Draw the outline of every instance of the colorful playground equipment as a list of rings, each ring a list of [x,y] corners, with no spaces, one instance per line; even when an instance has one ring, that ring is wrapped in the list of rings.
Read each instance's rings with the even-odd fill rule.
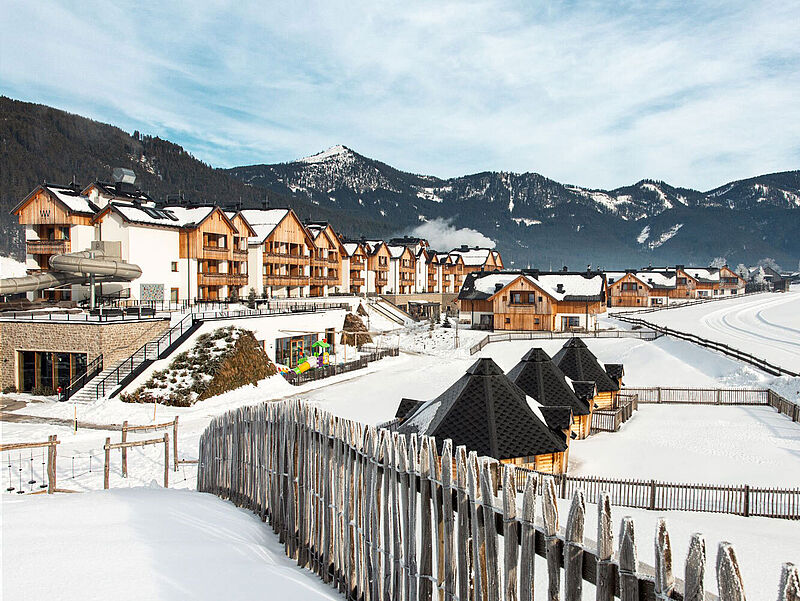
[[[320,368],[329,364],[330,358],[329,351],[330,345],[324,341],[316,341],[311,345],[312,355],[300,359],[297,365],[294,369],[295,373],[301,374],[307,371],[313,367]]]

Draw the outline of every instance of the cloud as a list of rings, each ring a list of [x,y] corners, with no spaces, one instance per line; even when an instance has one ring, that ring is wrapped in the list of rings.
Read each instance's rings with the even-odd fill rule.
[[[461,245],[478,246],[488,248],[494,248],[496,244],[493,240],[476,230],[468,228],[455,228],[447,219],[437,218],[421,224],[412,231],[413,236],[427,239],[432,247],[444,251],[448,251]]]
[[[676,3],[519,3],[512,0],[432,3],[351,1],[162,3],[154,8],[88,0],[81,2],[7,0],[0,46],[0,91],[17,98],[40,102],[176,141],[204,160],[218,166],[287,161],[340,143],[405,170],[447,177],[488,170],[537,171],[560,181],[595,187],[617,187],[648,177],[705,190],[744,176],[797,168],[800,156],[800,49],[796,37],[800,4],[780,0]],[[32,22],[42,34],[32,46],[29,35]]]

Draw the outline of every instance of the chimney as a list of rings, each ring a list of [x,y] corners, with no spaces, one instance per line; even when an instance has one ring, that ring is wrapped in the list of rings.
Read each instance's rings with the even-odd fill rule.
[[[496,283],[495,286],[495,292],[496,292],[500,291],[503,287],[503,284],[501,283]]]
[[[568,272],[568,266],[564,265],[562,269],[563,272]]]
[[[563,293],[564,293],[564,287],[563,283],[558,283],[556,287],[556,292],[560,294]]]
[[[463,252],[465,252],[469,250],[469,247],[466,245],[461,245],[460,250]]]

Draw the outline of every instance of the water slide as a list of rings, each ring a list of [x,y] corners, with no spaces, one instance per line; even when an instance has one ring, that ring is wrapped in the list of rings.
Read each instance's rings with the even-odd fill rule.
[[[129,282],[140,277],[142,272],[139,266],[121,261],[115,258],[109,258],[103,250],[96,249],[89,251],[84,251],[51,256],[49,260],[51,272],[37,274],[21,277],[0,279],[0,295],[21,293],[47,289],[70,284],[85,284],[90,283],[90,278],[98,277],[97,282],[109,282],[120,281]]]

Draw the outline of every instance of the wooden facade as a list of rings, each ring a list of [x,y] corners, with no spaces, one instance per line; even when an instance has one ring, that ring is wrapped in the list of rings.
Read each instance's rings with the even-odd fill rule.
[[[263,278],[264,288],[287,288],[287,295],[291,289],[300,289],[310,285],[310,276],[311,254],[314,244],[311,235],[293,211],[289,210],[284,217],[262,243],[263,263]]]
[[[391,255],[387,246],[381,242],[374,247],[368,258],[367,265],[368,271],[373,272],[375,279],[374,289],[376,293],[381,294],[385,292],[389,282],[389,276]]]
[[[632,273],[627,273],[622,277],[607,286],[608,292],[609,306],[618,307],[649,307],[652,288],[638,278]]]
[[[203,300],[219,300],[225,298],[238,297],[247,283],[246,266],[244,275],[231,273],[230,267],[234,260],[233,254],[234,238],[239,236],[239,232],[234,224],[219,207],[215,207],[195,228],[181,228],[179,238],[179,258],[197,259],[197,298]]]

